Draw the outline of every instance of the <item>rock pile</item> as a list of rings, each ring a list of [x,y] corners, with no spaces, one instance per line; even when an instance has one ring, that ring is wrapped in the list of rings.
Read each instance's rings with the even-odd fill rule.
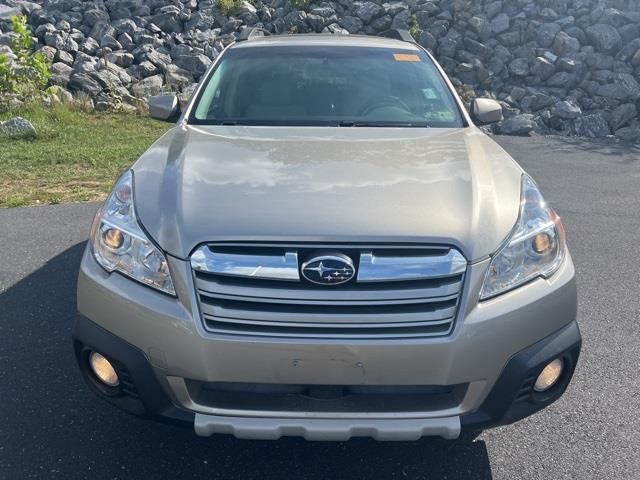
[[[505,120],[494,128],[504,134],[551,133],[597,137],[613,135],[626,140],[640,140],[640,125],[637,108],[640,97],[640,3],[636,0],[496,0],[312,1],[302,10],[295,9],[288,0],[261,0],[238,2],[239,8],[229,16],[222,13],[215,0],[45,0],[37,3],[17,0],[0,0],[7,8],[25,11],[40,51],[52,62],[52,83],[74,94],[84,92],[98,108],[109,108],[115,99],[136,107],[143,98],[164,90],[189,92],[221,50],[230,43],[244,26],[262,25],[273,33],[329,32],[336,34],[377,34],[392,27],[410,29],[420,44],[432,51],[467,99],[485,95],[500,100],[504,106]],[[0,52],[9,53],[7,26],[0,21]]]

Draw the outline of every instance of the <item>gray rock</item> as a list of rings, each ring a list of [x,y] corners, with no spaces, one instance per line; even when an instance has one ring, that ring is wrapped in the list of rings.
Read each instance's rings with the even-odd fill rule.
[[[545,23],[540,26],[536,31],[536,37],[538,42],[541,47],[546,48],[551,47],[557,34],[561,30],[561,26],[555,23]]]
[[[370,27],[373,31],[377,32],[381,32],[390,29],[393,20],[390,15],[385,15],[378,18],[371,22]]]
[[[510,73],[515,76],[522,77],[527,76],[529,72],[528,62],[527,58],[516,58],[510,62],[508,68]]]
[[[58,50],[52,47],[44,45],[45,46],[40,47],[37,51],[42,54],[49,63],[53,63]],[[6,54],[9,52],[3,52]]]
[[[160,73],[160,69],[157,66],[150,62],[145,60],[138,65],[138,70],[141,77],[144,78]]]
[[[142,31],[133,20],[129,18],[126,18],[115,21],[112,25],[118,35],[127,34],[133,38]]]
[[[314,14],[306,14],[306,21],[313,31],[320,33],[324,27],[325,21],[324,17]]]
[[[206,71],[212,62],[209,58],[201,54],[194,55],[179,55],[174,60],[174,64],[183,69],[191,73],[194,78],[199,79]]]
[[[108,48],[112,50],[118,50],[122,49],[122,46],[112,35],[108,34],[104,35],[100,41],[100,47],[103,48]]]
[[[555,54],[562,56],[572,52],[578,52],[580,49],[580,42],[575,38],[570,36],[564,32],[559,32],[556,36],[553,42],[552,47]]]
[[[96,23],[103,22],[107,23],[110,22],[110,17],[108,13],[104,10],[98,9],[89,9],[84,12],[83,17],[83,23],[89,27],[93,27]]]
[[[545,58],[543,57],[537,57],[531,69],[531,73],[542,80],[546,80],[554,73],[556,68],[554,64]]]
[[[603,114],[599,113],[595,113],[576,118],[574,121],[574,133],[579,136],[585,137],[596,138],[604,137],[610,134],[609,126]]]
[[[77,91],[84,92],[88,94],[93,96],[97,96],[101,92],[103,88],[97,81],[85,73],[74,73],[71,77],[68,85],[71,91]]]
[[[621,37],[617,31],[613,26],[606,24],[596,24],[586,28],[586,33],[591,42],[592,42],[598,51],[611,54],[615,53],[619,50],[621,42]]]
[[[437,41],[435,37],[431,33],[427,31],[423,31],[420,35],[419,40],[419,44],[425,48],[430,50],[433,52],[437,45]]]
[[[582,63],[570,58],[565,57],[558,60],[556,65],[558,69],[562,71],[571,73],[580,71],[583,65]]]
[[[58,50],[54,58],[54,61],[59,62],[66,63],[64,64],[72,65],[74,61],[74,59],[73,55],[63,50]]]
[[[640,38],[636,38],[622,47],[616,55],[615,59],[622,62],[628,62],[640,48]]]
[[[93,55],[99,50],[100,46],[96,40],[91,37],[87,37],[80,45],[79,50],[89,55]]]
[[[78,51],[78,45],[68,34],[61,32],[46,32],[44,38],[45,44],[58,50],[62,50],[74,53]]]
[[[131,53],[125,52],[113,52],[105,55],[105,58],[110,62],[120,67],[127,68],[133,63],[134,57]]]
[[[534,112],[541,110],[548,107],[554,103],[554,100],[551,96],[544,93],[537,93],[529,97],[526,97],[529,105],[529,109]],[[523,104],[525,103],[525,99],[523,99]]]
[[[115,29],[109,23],[105,22],[99,22],[94,25],[90,32],[88,36],[99,42],[100,42],[102,38],[106,35],[110,35],[114,37],[117,33]]]
[[[621,128],[615,131],[615,136],[621,140],[627,142],[632,142],[634,143],[640,141],[640,126],[630,126],[628,127]]]
[[[609,125],[612,131],[616,131],[621,128],[629,124],[631,120],[637,116],[637,112],[635,104],[631,103],[626,103],[628,104],[623,104],[618,107],[614,109],[609,120]]]
[[[351,16],[342,17],[338,22],[339,25],[346,30],[351,34],[355,34],[362,29],[364,25],[362,21],[357,17]]]
[[[624,89],[627,93],[627,98],[628,98],[634,101],[640,99],[640,85],[633,75],[626,73],[614,73],[613,77],[614,83]]]
[[[367,1],[360,6],[355,12],[357,17],[365,23],[363,24],[368,24],[372,21],[386,14],[384,7],[371,1]]]
[[[563,72],[557,72],[548,79],[546,83],[547,85],[552,87],[571,88],[576,85],[578,80],[577,75],[573,73]]]
[[[65,87],[68,85],[71,76],[73,72],[73,68],[65,63],[59,62],[53,64],[50,68],[51,77],[50,82],[54,85]]]
[[[582,114],[580,107],[571,102],[567,101],[562,101],[557,103],[552,107],[550,111],[552,118],[557,118],[565,120],[568,119],[574,119],[580,117]]]
[[[392,23],[391,28],[402,29],[409,29],[409,21],[411,14],[409,10],[403,10],[394,16]]]
[[[0,20],[7,20],[14,16],[18,16],[22,14],[22,12],[20,8],[11,6],[9,5],[4,5],[0,4]]]
[[[470,52],[482,58],[488,58],[492,52],[490,48],[485,45],[470,38],[465,37],[463,41],[464,43],[464,47]],[[455,55],[455,52],[459,46],[455,40],[451,40],[451,46],[453,50],[453,54]],[[441,46],[442,49],[442,43]]]
[[[492,36],[492,26],[490,22],[485,18],[481,16],[473,16],[469,21],[469,26],[472,31],[478,35],[481,40],[486,40]]]
[[[525,136],[530,134],[535,129],[536,125],[533,115],[529,114],[520,114],[502,121],[498,126],[499,133],[505,135],[514,135]]]
[[[37,133],[33,125],[29,121],[22,117],[14,117],[4,122],[0,122],[0,128],[4,134],[11,138],[32,138],[36,137]]]
[[[494,34],[500,34],[510,29],[510,20],[508,14],[502,13],[494,17],[491,21],[491,29]]]
[[[618,10],[614,8],[606,8],[603,14],[599,21],[617,28],[621,27],[629,22],[626,17],[623,13]]]
[[[155,65],[163,70],[167,69],[168,65],[170,65],[172,61],[170,55],[160,52],[152,48],[146,55],[146,59]]]
[[[173,33],[179,33],[183,31],[183,25],[179,14],[172,12],[168,13],[161,13],[152,17],[151,20],[154,24],[164,32]]]
[[[165,79],[166,83],[170,88],[180,90],[189,85],[193,82],[193,79],[187,71],[176,67],[165,71]]]
[[[309,11],[309,13],[321,16],[324,18],[329,18],[336,14],[336,11],[332,8],[329,6],[326,5],[322,6],[318,6],[312,7]]]
[[[162,90],[164,81],[162,75],[155,75],[146,78],[139,82],[133,85],[132,90],[135,95],[139,97],[143,98],[159,94]]]

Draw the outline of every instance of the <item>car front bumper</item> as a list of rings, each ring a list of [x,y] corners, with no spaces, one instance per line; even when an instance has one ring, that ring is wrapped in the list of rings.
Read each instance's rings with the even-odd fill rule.
[[[545,407],[561,396],[572,376],[580,349],[580,335],[576,322],[576,297],[573,265],[569,256],[551,280],[540,279],[486,302],[476,302],[488,261],[470,265],[453,334],[445,337],[403,340],[350,341],[273,339],[217,336],[204,330],[197,308],[189,263],[171,258],[170,263],[178,298],[171,298],[116,274],[108,274],[97,265],[88,250],[83,258],[78,285],[78,315],[73,334],[77,357],[86,380],[100,396],[132,413],[192,423],[197,434],[230,433],[241,438],[278,438],[286,434],[324,440],[344,440],[354,436],[368,436],[383,440],[413,440],[430,434],[455,439],[463,429],[474,430],[513,422]],[[452,403],[435,407],[351,411],[254,408],[202,401],[188,385],[203,384],[346,385],[368,387],[449,386],[464,385],[463,394]],[[102,353],[122,370],[126,383],[120,392],[104,392],[92,377],[85,362],[88,349]],[[530,384],[549,361],[558,357],[565,359],[565,370],[559,383],[546,395],[535,395]]]

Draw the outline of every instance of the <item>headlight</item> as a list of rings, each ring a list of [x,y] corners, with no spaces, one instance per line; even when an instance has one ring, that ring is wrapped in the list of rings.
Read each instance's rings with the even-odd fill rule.
[[[565,237],[564,228],[557,214],[547,205],[533,180],[528,175],[523,175],[522,180],[520,214],[516,225],[508,241],[493,257],[484,281],[480,296],[481,300],[487,299],[523,284],[537,277],[548,277],[557,271],[565,255]]]
[[[97,262],[109,272],[117,271],[138,281],[168,294],[176,295],[165,256],[149,239],[140,226],[135,213],[133,191],[133,173],[129,170],[118,181],[105,203],[97,213],[92,226],[90,239],[92,252]]]

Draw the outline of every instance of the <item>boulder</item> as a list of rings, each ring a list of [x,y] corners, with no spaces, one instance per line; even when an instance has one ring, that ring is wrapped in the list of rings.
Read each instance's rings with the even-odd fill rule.
[[[206,71],[212,63],[209,58],[201,54],[186,54],[177,56],[174,60],[174,64],[190,73],[194,78],[199,79]]]
[[[368,24],[372,21],[384,15],[385,14],[385,10],[382,6],[371,1],[367,1],[360,6],[356,11],[356,15],[364,24]]]
[[[580,107],[569,101],[562,101],[553,105],[550,112],[552,118],[557,118],[565,120],[568,119],[574,119],[580,117],[582,114]]]
[[[68,85],[71,91],[77,91],[86,93],[90,95],[97,96],[104,88],[94,79],[86,73],[75,73],[71,75],[70,80]]]
[[[614,109],[609,120],[609,125],[612,131],[616,131],[621,128],[626,126],[637,116],[637,112],[635,104],[631,103],[626,103],[628,104],[623,104],[618,107]]]
[[[640,141],[640,126],[630,126],[628,127],[621,128],[615,131],[615,136],[621,140],[627,142],[631,142],[635,143]]]
[[[0,122],[0,130],[7,136],[11,138],[20,139],[32,138],[36,137],[37,133],[33,125],[26,119],[22,117],[14,117],[4,122]]]
[[[575,119],[573,124],[574,128],[574,133],[579,136],[594,138],[604,137],[610,134],[609,126],[603,114],[598,113],[583,116]]]
[[[621,45],[621,36],[613,26],[606,24],[596,24],[586,28],[586,33],[590,41],[591,41],[598,51],[610,54],[616,53],[619,49]]]
[[[536,125],[533,115],[529,114],[520,114],[500,122],[497,127],[499,133],[505,135],[510,135],[525,136],[530,134],[535,129]]]

